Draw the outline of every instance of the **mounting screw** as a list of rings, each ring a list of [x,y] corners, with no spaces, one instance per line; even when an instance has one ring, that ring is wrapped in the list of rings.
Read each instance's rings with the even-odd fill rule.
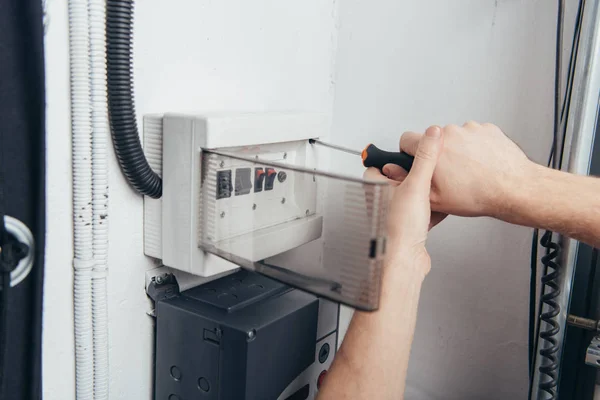
[[[283,159],[287,159],[287,153],[284,153],[283,155]]]
[[[285,204],[286,201],[285,196],[283,199],[282,197],[281,204]]]
[[[157,276],[155,280],[158,285],[159,283],[159,285],[163,283],[164,281],[163,277],[159,275],[160,276]]]
[[[253,329],[247,332],[247,337],[248,341],[250,341],[254,339],[256,335],[256,331]]]
[[[219,165],[221,168],[225,166],[225,162],[223,161],[221,161]]]
[[[252,209],[255,210],[256,210],[257,206],[256,204],[253,204]]]
[[[220,213],[220,217],[223,218],[225,217],[225,212],[224,211]]]

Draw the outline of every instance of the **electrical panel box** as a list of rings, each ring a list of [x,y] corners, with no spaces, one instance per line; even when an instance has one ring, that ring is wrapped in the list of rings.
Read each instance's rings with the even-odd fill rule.
[[[207,253],[200,247],[197,234],[201,229],[199,221],[201,187],[202,149],[224,149],[236,151],[252,149],[252,156],[274,161],[292,162],[298,165],[313,165],[314,161],[301,158],[307,156],[306,149],[302,149],[301,143],[307,143],[308,139],[321,136],[329,130],[329,124],[327,116],[316,114],[274,113],[270,114],[211,114],[195,116],[177,114],[149,115],[144,118],[144,149],[151,166],[163,178],[163,195],[161,199],[145,198],[144,244],[145,254],[162,260],[164,265],[202,276],[210,276],[238,266]],[[273,208],[274,202],[281,202],[284,193],[290,190],[291,182],[285,182],[285,171],[275,171],[267,167],[237,167],[234,160],[224,160],[209,179],[216,184],[215,202],[220,199],[219,206],[229,205],[232,212],[223,214],[224,221],[234,221],[237,226],[243,227],[244,214],[254,210],[253,215],[262,215],[267,219],[262,225],[277,223],[277,208]],[[295,148],[296,152],[288,144]]]
[[[167,114],[160,116],[147,116],[144,121],[145,149],[150,165],[162,175],[163,194],[161,199],[145,199],[145,254],[162,260],[163,265],[201,276],[210,276],[241,266],[319,295],[363,309],[374,309],[378,305],[381,271],[385,246],[385,219],[389,190],[387,183],[340,175],[327,170],[328,154],[313,141],[328,133],[329,121],[325,115],[313,114],[280,113],[276,114],[223,114],[193,115]]]
[[[295,400],[314,399],[319,385],[331,364],[337,344],[339,305],[300,291],[255,273],[241,271],[183,292],[177,297],[159,301],[157,307],[156,366],[155,398],[179,400],[196,398],[228,400]]]

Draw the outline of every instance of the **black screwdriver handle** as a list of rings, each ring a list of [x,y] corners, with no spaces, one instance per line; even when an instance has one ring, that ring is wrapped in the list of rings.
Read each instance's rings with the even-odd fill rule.
[[[390,152],[381,150],[371,143],[363,150],[362,155],[363,165],[366,167],[374,167],[380,170],[387,164],[394,164],[398,165],[408,172],[409,172],[413,164],[414,157],[404,152]]]

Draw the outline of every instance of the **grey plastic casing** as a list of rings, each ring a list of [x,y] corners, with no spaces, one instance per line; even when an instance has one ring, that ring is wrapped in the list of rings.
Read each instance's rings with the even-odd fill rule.
[[[190,398],[224,400],[311,399],[315,397],[318,374],[330,366],[337,344],[337,331],[339,306],[260,275],[245,270],[233,274],[183,292],[180,296],[157,302],[155,389],[155,399],[184,400]],[[318,360],[325,347],[329,350],[324,360]]]

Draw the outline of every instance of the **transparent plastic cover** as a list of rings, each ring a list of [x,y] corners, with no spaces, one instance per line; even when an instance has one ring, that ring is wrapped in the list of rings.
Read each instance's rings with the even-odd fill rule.
[[[258,158],[223,152],[203,151],[201,168],[200,219],[199,246],[205,250],[240,265],[309,292],[365,310],[372,310],[378,307],[385,243],[385,228],[389,189],[387,183],[368,181],[310,169],[285,160],[288,152],[279,161],[276,157]],[[307,156],[302,144],[296,150],[288,153],[304,164]]]

